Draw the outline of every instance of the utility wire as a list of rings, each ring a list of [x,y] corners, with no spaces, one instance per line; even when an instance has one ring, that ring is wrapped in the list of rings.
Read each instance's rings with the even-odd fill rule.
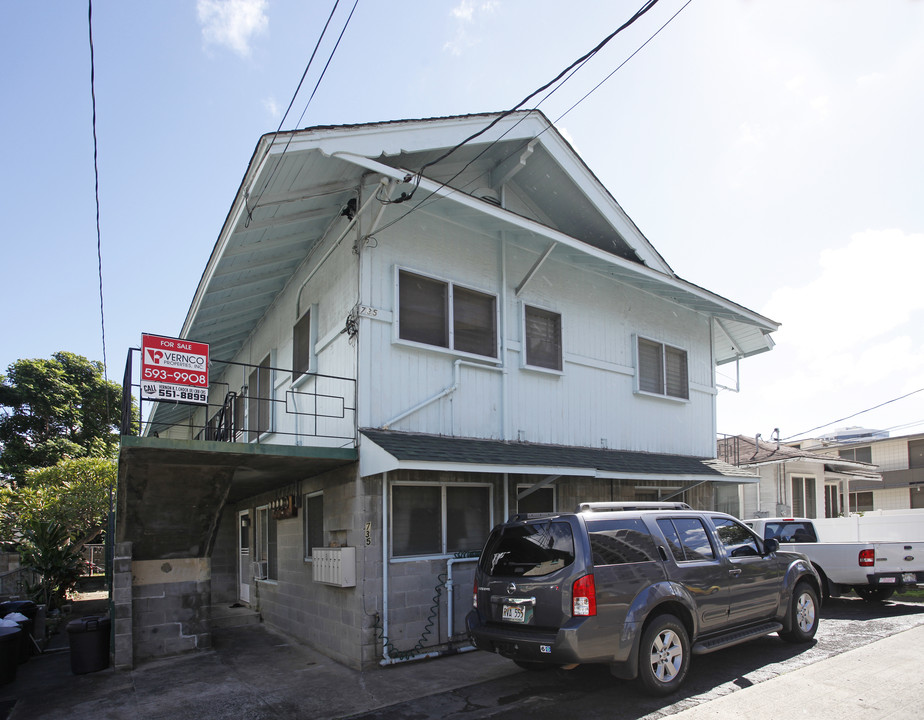
[[[261,161],[267,156],[281,131],[287,117],[292,108],[316,56],[322,42],[339,5],[339,0],[335,0],[332,10],[322,30],[295,91],[285,113],[264,152]],[[276,164],[259,193],[251,209],[247,196],[245,199],[246,214],[245,227],[248,227],[252,219],[252,214],[258,205],[260,200],[280,167],[282,157],[288,149],[292,140],[290,136]],[[330,54],[326,64],[299,119],[300,124],[330,64],[358,4],[358,0],[355,0],[352,10],[343,27],[336,43]]]
[[[630,55],[602,80],[556,119],[553,123],[557,123],[560,121],[598,89],[645,47],[681,13],[693,0],[687,0],[687,2],[681,7],[653,34]]]
[[[596,46],[573,62],[547,83],[533,91],[512,108],[501,113],[485,126],[435,159],[424,164],[416,174],[415,188],[409,193],[403,193],[397,199],[387,202],[395,204],[405,202],[412,198],[422,178],[424,170],[431,166],[440,163],[462,147],[485,133],[501,121],[521,108],[530,100],[537,95],[553,86],[573,69],[583,64],[597,53],[617,35],[636,21],[651,9],[660,0],[648,0],[645,4],[630,18],[606,37]]]
[[[92,109],[93,160],[94,168],[96,220],[97,252],[99,287],[100,310],[104,381],[108,384],[107,359],[105,325],[103,279],[100,216],[98,151],[96,102],[95,91],[95,62],[92,26],[92,0],[88,0],[88,25],[90,60],[90,82]],[[106,401],[106,419],[110,418],[109,395],[108,390],[104,394]]]
[[[874,406],[830,422],[817,426],[805,431],[797,433],[782,439],[781,442],[787,441],[835,424],[841,422],[901,400],[905,399],[920,392],[924,392],[924,388],[921,388],[904,395],[884,402]]]
[[[563,71],[552,81],[530,95],[527,100],[555,83],[557,79],[568,73],[566,77],[553,88],[536,104],[537,109],[580,70],[594,55],[596,48],[580,58]],[[663,30],[693,0],[689,1],[615,69],[576,103],[554,121],[559,121],[599,88]],[[496,139],[490,143],[447,181],[439,183],[442,188],[448,186],[476,161],[525,120],[528,115],[524,113],[523,117]],[[514,112],[523,104],[524,100],[514,109],[506,112],[485,128],[453,148],[441,157],[423,166],[417,174],[417,185],[419,185],[423,169],[440,161],[472,139],[483,133],[495,123]],[[379,227],[378,231],[388,228],[407,218],[410,214],[433,201],[436,191],[431,191],[424,199],[397,218]],[[651,8],[652,3],[643,7],[628,21],[602,42],[597,49]],[[522,151],[528,144],[542,135],[550,128],[546,128],[533,137],[523,142],[504,157],[502,161]],[[401,200],[390,201],[379,198],[380,203],[387,204],[408,201],[417,188]],[[478,181],[484,173],[465,184],[461,190]]]

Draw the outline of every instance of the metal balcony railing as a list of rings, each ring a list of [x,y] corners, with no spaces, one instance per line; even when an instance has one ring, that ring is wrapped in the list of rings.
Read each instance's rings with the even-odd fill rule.
[[[210,377],[225,378],[227,368],[234,367],[248,383],[234,390],[227,380],[210,383],[207,405],[145,399],[141,397],[140,366],[140,348],[129,348],[123,379],[122,435],[133,435],[136,428],[144,435],[157,437],[179,427],[193,439],[226,442],[259,442],[270,434],[296,438],[307,437],[355,441],[356,433],[355,410],[355,379],[317,373],[300,373],[285,389],[281,377],[295,378],[295,373],[290,369],[219,360],[209,360]],[[133,401],[137,404],[139,418],[133,418]],[[213,403],[215,397],[222,399]]]

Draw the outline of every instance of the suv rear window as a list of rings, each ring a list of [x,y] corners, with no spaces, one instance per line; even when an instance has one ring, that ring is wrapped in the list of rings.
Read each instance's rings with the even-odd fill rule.
[[[656,546],[647,529],[640,519],[619,519],[617,520],[606,520],[588,521],[587,526],[594,565],[600,566],[655,561],[657,552]]]
[[[525,576],[536,577],[550,574],[570,565],[574,560],[574,541],[570,524],[566,522],[544,520],[540,521],[500,527],[492,533],[481,556],[480,565],[482,571],[489,576]]]

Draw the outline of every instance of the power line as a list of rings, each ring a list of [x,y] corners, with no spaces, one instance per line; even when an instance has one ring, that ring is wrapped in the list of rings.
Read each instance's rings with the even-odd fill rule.
[[[841,422],[901,400],[905,399],[920,392],[924,392],[924,387],[920,389],[910,392],[902,396],[892,399],[871,407],[833,421],[814,427],[802,432],[797,433],[782,439],[782,441],[787,441],[835,424]]]
[[[334,5],[320,35],[286,111],[266,148],[261,158],[261,162],[268,154],[280,132],[285,121],[301,89],[303,83],[312,65],[316,55],[339,5],[339,0],[335,0]],[[300,124],[328,68],[348,26],[359,1],[355,0],[349,15],[308,100],[298,122]],[[245,227],[249,226],[252,219],[252,214],[275,175],[280,166],[282,157],[288,149],[293,139],[290,135],[277,162],[256,198],[252,209],[246,196],[245,203],[246,214]]]
[[[501,114],[487,126],[452,148],[439,158],[426,164],[418,171],[416,185],[410,194],[405,194],[396,200],[378,199],[383,204],[393,204],[410,200],[419,185],[424,169],[444,159],[467,143],[485,132],[501,120],[516,111],[529,99],[554,84],[567,73],[568,75],[537,103],[536,109],[547,100],[582,68],[594,54],[617,34],[634,22],[652,7],[658,0],[654,0],[645,5],[630,19],[606,38],[595,48],[571,64],[554,79],[528,96],[515,107]],[[630,60],[672,21],[693,0],[688,0],[686,4],[679,10],[601,82],[558,118],[557,122],[595,91]],[[440,187],[447,187],[477,160],[526,119],[526,114],[497,138],[485,146],[485,148],[467,163],[447,181],[439,183]],[[377,229],[381,231],[398,223],[430,202],[436,191],[431,191],[426,197],[403,214]],[[546,128],[530,139],[525,141],[503,158],[504,160],[518,153],[531,142],[546,132],[550,128]],[[483,173],[462,187],[468,187],[485,174]]]
[[[395,200],[387,202],[394,204],[405,202],[412,198],[422,178],[425,169],[441,162],[462,147],[491,129],[502,120],[520,109],[532,98],[554,85],[573,69],[583,64],[596,54],[617,35],[636,21],[651,9],[660,0],[648,0],[638,11],[619,27],[602,40],[598,45],[574,61],[565,68],[554,78],[529,94],[513,107],[501,113],[483,128],[477,131],[435,159],[424,164],[415,175],[417,179],[415,187],[410,193],[404,193]]]
[[[630,55],[602,80],[554,121],[556,123],[560,121],[598,89],[635,56],[677,17],[693,0],[687,0],[687,2],[681,7],[653,34]]]
[[[108,384],[107,358],[105,326],[103,279],[100,216],[99,181],[98,154],[97,123],[95,88],[95,60],[92,27],[92,0],[88,0],[88,25],[90,60],[90,84],[92,108],[93,162],[94,168],[95,190],[96,224],[97,250],[99,289],[101,331],[104,381]],[[109,395],[108,391],[104,393],[106,404],[106,418],[110,418]]]

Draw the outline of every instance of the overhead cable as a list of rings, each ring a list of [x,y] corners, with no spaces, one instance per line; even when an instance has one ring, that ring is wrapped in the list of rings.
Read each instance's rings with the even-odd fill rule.
[[[287,109],[263,154],[261,161],[267,156],[281,131],[287,117],[299,93],[339,4],[339,0],[335,0],[334,5],[317,41],[313,51]],[[358,4],[358,0],[354,0],[354,4],[346,21],[309,98],[299,118],[300,124],[336,52]],[[246,196],[245,203],[246,212],[245,227],[249,226],[252,219],[252,214],[275,175],[281,163],[282,158],[290,146],[292,139],[290,135],[275,166],[268,177],[254,202],[252,208]]]
[[[652,35],[602,81],[564,113],[555,120],[556,123],[582,102],[600,87],[630,60],[669,24],[692,0],[688,0],[686,4],[679,10]],[[448,186],[469,167],[499,142],[505,136],[516,128],[522,122],[527,118],[525,113],[521,118],[497,138],[488,143],[478,154],[467,163],[448,180],[439,183],[442,188]],[[592,51],[570,65],[571,73],[553,88],[537,103],[536,108],[540,106],[564,85],[579,70],[585,65],[594,51]],[[436,192],[432,190],[424,199],[403,214],[379,228],[379,232],[401,221],[428,203]],[[505,156],[502,161],[520,152],[531,142],[546,132],[550,128],[546,128],[533,137],[523,142]],[[490,125],[483,130],[464,141],[451,150],[450,153],[457,149],[492,126]],[[471,185],[478,181],[482,174],[468,182],[462,189]],[[495,122],[509,115],[518,108],[514,108],[495,120]],[[384,200],[380,196],[379,200],[384,204],[389,204],[397,201]],[[637,13],[638,16],[651,7],[643,8]],[[420,173],[417,173],[417,183],[418,187],[421,179]],[[437,162],[433,161],[424,166],[424,168]],[[403,201],[409,200],[411,196],[406,196]],[[634,21],[633,17],[624,27]],[[568,72],[568,68],[558,76]],[[545,87],[556,83],[553,81]],[[612,34],[620,32],[621,29]]]
[[[465,145],[488,131],[502,120],[520,109],[530,100],[537,95],[553,86],[573,69],[584,63],[597,53],[617,35],[635,22],[652,8],[660,0],[649,0],[631,17],[592,49],[574,61],[565,68],[554,78],[537,89],[533,91],[512,108],[501,113],[483,128],[477,131],[435,159],[424,164],[415,174],[416,180],[414,189],[409,193],[402,193],[397,199],[387,202],[394,203],[401,203],[410,200],[413,196],[422,178],[425,169],[441,162]]]
[[[920,392],[924,392],[924,388],[920,388],[906,394],[852,414],[838,419],[786,437],[781,441],[786,441],[803,436],[815,431],[844,421],[890,404],[907,398]]]
[[[99,181],[98,152],[96,102],[95,91],[95,62],[92,26],[92,0],[88,0],[88,25],[90,60],[90,84],[92,109],[93,163],[94,167],[97,253],[99,290],[103,375],[108,387],[107,361],[104,304],[102,258],[100,216]],[[109,399],[108,389],[104,394],[106,405],[106,418],[110,418]]]

